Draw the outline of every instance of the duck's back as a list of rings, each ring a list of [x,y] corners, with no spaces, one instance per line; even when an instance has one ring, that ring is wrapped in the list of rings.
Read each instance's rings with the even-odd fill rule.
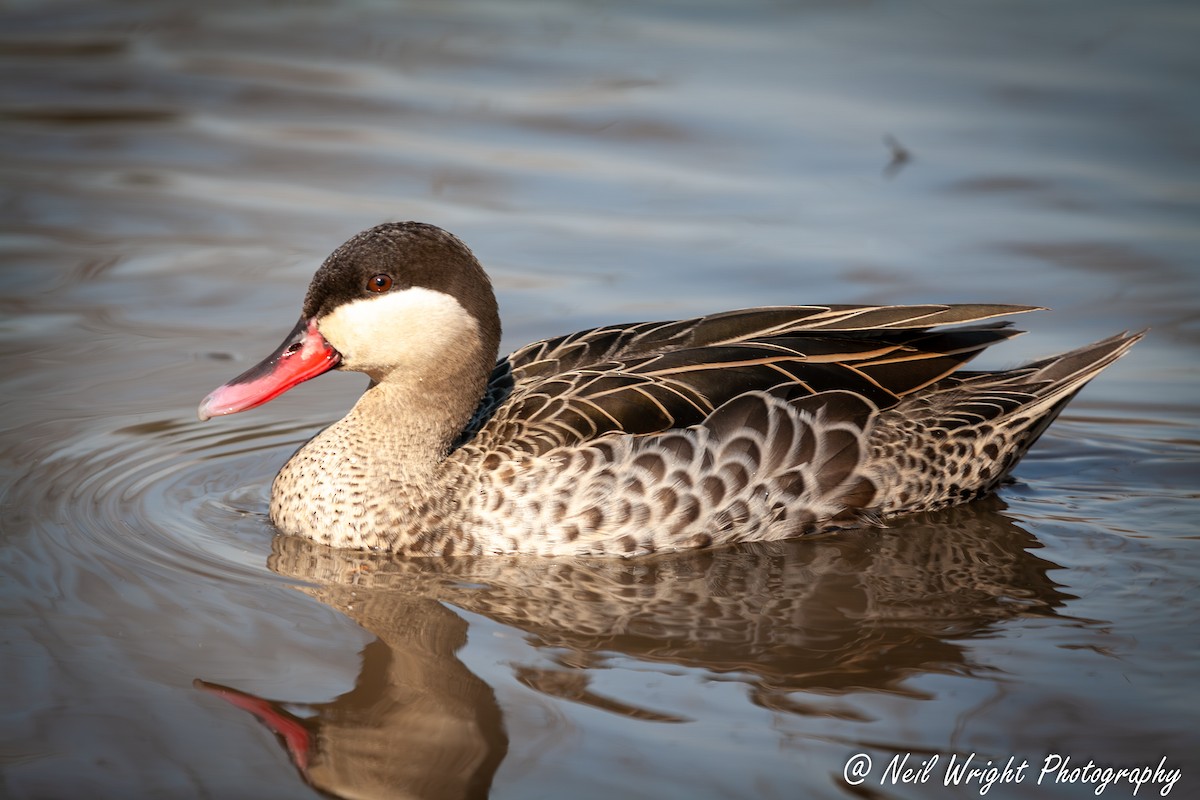
[[[951,306],[811,306],[746,309],[679,321],[633,323],[592,329],[527,345],[501,361],[494,372],[483,405],[463,438],[481,437],[481,445],[538,455],[556,447],[584,444],[613,432],[640,435],[660,433],[700,423],[723,404],[743,393],[788,386],[793,397],[833,390],[851,391],[883,409],[948,375],[989,346],[1018,334],[1004,321],[933,331],[934,326],[969,323],[1036,310],[1025,306],[955,305]]]
[[[480,488],[473,527],[486,551],[637,554],[739,541],[777,539],[819,532],[959,502],[993,489],[1084,382],[1128,349],[1135,337],[1119,337],[1020,369],[997,373],[963,373],[957,368],[988,346],[1018,333],[1004,324],[978,321],[1031,309],[999,306],[768,308],[669,323],[645,323],[598,329],[529,345],[498,365],[476,429],[459,455],[477,465]],[[930,326],[966,322],[968,327],[933,331]]]

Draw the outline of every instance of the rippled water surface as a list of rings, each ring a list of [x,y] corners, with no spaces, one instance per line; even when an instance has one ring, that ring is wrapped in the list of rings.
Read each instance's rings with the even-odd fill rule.
[[[1021,783],[997,781],[987,797],[1095,797],[1096,783],[1063,771],[1036,781],[1048,755],[1101,765],[1180,770],[1175,784],[1155,777],[1137,795],[1187,797],[1200,792],[1200,572],[1197,531],[1200,250],[1200,12],[1189,3],[878,3],[292,2],[48,2],[7,3],[0,11],[2,477],[0,795],[16,798],[243,797],[957,797],[981,795],[983,776],[957,789],[942,785],[950,759],[1030,765]],[[274,535],[265,513],[270,479],[292,450],[347,407],[364,385],[360,376],[330,375],[246,415],[199,423],[193,409],[204,394],[271,350],[294,322],[307,279],[326,254],[354,232],[391,218],[432,221],[464,237],[495,276],[506,326],[505,347],[603,322],[680,316],[757,303],[1001,301],[1054,307],[1021,322],[1033,332],[983,357],[982,366],[1008,365],[1128,329],[1153,328],[1138,348],[1084,391],[994,499],[876,529],[826,539],[623,562],[521,559],[395,560],[340,554]],[[930,770],[893,783],[885,767],[906,754]],[[844,774],[856,753],[873,762],[857,787]],[[1132,796],[1127,780],[1102,796]]]

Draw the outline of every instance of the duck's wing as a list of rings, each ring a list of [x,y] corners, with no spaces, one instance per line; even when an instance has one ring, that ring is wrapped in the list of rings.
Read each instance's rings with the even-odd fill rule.
[[[724,403],[743,394],[786,386],[792,397],[832,390],[850,391],[878,408],[890,408],[901,398],[948,375],[983,349],[1018,333],[1003,322],[973,323],[1035,309],[1023,306],[978,305],[920,306],[811,306],[750,309],[673,322],[639,323],[593,329],[529,345],[501,362],[493,376],[485,412],[473,428],[489,445],[531,453],[592,440],[607,433],[650,434],[698,424]],[[930,328],[956,323],[967,326],[939,331]]]
[[[1043,309],[1031,306],[983,304],[867,306],[841,305],[763,307],[730,311],[678,321],[629,323],[589,329],[529,344],[512,353],[507,360],[518,383],[541,376],[553,376],[610,362],[660,354],[682,349],[736,344],[791,334],[826,331],[847,334],[869,335],[875,332],[928,329],[941,326],[971,323]]]

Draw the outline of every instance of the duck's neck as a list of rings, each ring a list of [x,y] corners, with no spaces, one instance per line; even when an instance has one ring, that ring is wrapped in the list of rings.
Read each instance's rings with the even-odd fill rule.
[[[470,390],[464,392],[462,386],[449,386],[444,382],[418,382],[374,382],[360,398],[347,416],[333,427],[343,429],[342,447],[370,465],[372,477],[379,480],[402,484],[413,491],[427,489],[438,483],[439,468],[452,444],[470,419],[480,399]]]
[[[326,545],[355,548],[382,547],[395,550],[430,549],[433,522],[451,516],[458,500],[457,473],[447,468],[446,452],[470,418],[479,400],[472,390],[449,391],[447,384],[429,385],[416,381],[407,384],[373,383],[345,417],[321,432],[293,456],[278,474],[272,488],[271,519],[282,532],[305,536]]]

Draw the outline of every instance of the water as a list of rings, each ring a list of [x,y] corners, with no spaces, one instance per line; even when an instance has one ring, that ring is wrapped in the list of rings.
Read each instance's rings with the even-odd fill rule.
[[[1197,688],[1197,382],[1200,14],[1187,3],[389,3],[118,3],[11,3],[0,12],[0,168],[2,175],[3,498],[0,795],[13,798],[414,796],[873,797],[979,796],[985,775],[956,788],[942,786],[949,760],[1029,766],[1021,783],[996,781],[987,797],[1094,797],[1095,783],[1036,780],[1047,757],[1182,771],[1169,795],[1192,796],[1200,782]],[[389,218],[429,220],[461,235],[491,270],[500,294],[508,347],[590,325],[780,302],[1012,302],[1054,307],[1021,322],[1033,332],[984,357],[982,366],[1011,364],[1128,329],[1153,328],[1148,338],[1079,396],[997,498],[875,530],[822,540],[621,563],[511,559],[404,562],[332,553],[274,535],[265,515],[270,478],[294,448],[349,405],[364,384],[355,376],[328,376],[250,414],[199,424],[193,412],[201,396],[270,350],[293,324],[306,281],[323,256],[352,233]],[[859,752],[874,762],[864,783],[851,787],[843,768]],[[930,771],[888,781],[887,764],[906,755]],[[1131,796],[1124,782],[1102,796]]]

